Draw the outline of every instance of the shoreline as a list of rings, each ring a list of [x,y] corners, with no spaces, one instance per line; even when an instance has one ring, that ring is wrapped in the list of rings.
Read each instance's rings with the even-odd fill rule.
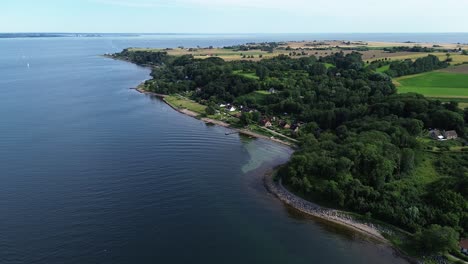
[[[281,180],[277,181],[274,181],[274,170],[264,176],[264,184],[268,191],[284,203],[301,212],[307,215],[315,217],[344,226],[381,242],[385,244],[392,245],[390,241],[383,237],[378,228],[373,225],[359,222],[344,212],[339,210],[327,208],[306,200],[292,193],[282,185]]]
[[[309,216],[323,220],[326,222],[336,224],[358,233],[392,248],[396,254],[410,263],[420,263],[419,260],[404,253],[381,234],[381,232],[376,225],[369,223],[365,223],[356,219],[344,211],[328,208],[306,200],[296,195],[283,186],[281,179],[278,181],[273,180],[277,167],[263,176],[263,183],[268,192],[269,192],[282,202],[297,211]]]
[[[176,111],[191,117],[196,118],[208,124],[212,124],[220,126],[227,128],[245,136],[247,136],[255,138],[259,138],[268,140],[294,148],[295,144],[276,138],[264,135],[251,131],[245,129],[233,128],[230,124],[217,120],[209,118],[204,117],[198,118],[199,114],[194,112],[187,109],[181,109],[174,106],[169,103],[164,99],[167,95],[146,91],[140,85],[136,88],[130,88],[142,94],[154,96],[160,99],[169,106]]]
[[[342,226],[392,248],[398,255],[406,260],[410,263],[418,263],[417,260],[404,253],[396,247],[387,239],[382,235],[378,228],[373,225],[360,222],[349,215],[342,211],[321,206],[306,200],[292,193],[282,185],[281,181],[275,182],[273,178],[275,170],[274,168],[263,175],[263,182],[265,189],[282,202],[290,206],[294,209],[309,216],[315,217],[323,220],[327,222],[336,224]],[[259,138],[269,140],[273,142],[285,145],[294,149],[296,145],[291,143],[243,129],[234,128],[224,122],[207,118],[198,118],[199,114],[187,109],[180,109],[172,105],[165,100],[167,95],[146,91],[140,85],[136,88],[130,88],[142,94],[157,97],[174,110],[180,113],[200,120],[207,124],[212,124],[224,127],[243,135],[255,138]]]
[[[349,219],[345,219],[343,212],[337,210],[326,208],[305,200],[287,190],[280,182],[274,182],[273,177],[274,171],[264,174],[264,184],[267,190],[274,195],[281,201],[289,205],[299,211],[308,215],[320,218],[327,221],[345,226],[375,239],[388,245],[392,245],[388,240],[381,235],[377,228],[360,223],[354,222]],[[285,142],[278,139],[271,138],[257,133],[240,129],[230,127],[230,125],[221,121],[209,119],[210,118],[201,118],[200,120],[208,124],[209,123],[231,129],[241,134],[258,138],[266,139],[292,147],[292,143]],[[196,118],[199,114],[186,109],[180,109],[171,105],[166,101],[164,99],[167,95],[149,92],[140,87],[132,88],[140,93],[157,97],[177,112]]]
[[[344,212],[337,210],[323,207],[303,199],[287,190],[281,183],[281,181],[277,182],[273,181],[273,176],[274,172],[269,172],[264,175],[264,184],[267,190],[274,195],[280,200],[297,210],[308,215],[312,216],[353,229],[353,230],[389,245],[392,245],[390,241],[383,237],[376,227],[353,221],[351,216],[344,215]],[[201,118],[200,120],[206,123],[210,123],[231,129],[243,135],[266,139],[292,147],[294,146],[293,144],[280,140],[242,129],[233,128],[228,124],[221,121],[205,118]],[[199,114],[186,109],[180,109],[173,106],[164,100],[167,95],[148,92],[141,87],[133,88],[140,93],[157,97],[173,109],[180,113],[196,118]]]

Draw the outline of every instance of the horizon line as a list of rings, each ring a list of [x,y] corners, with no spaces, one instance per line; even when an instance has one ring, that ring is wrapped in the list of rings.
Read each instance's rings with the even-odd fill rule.
[[[291,33],[283,32],[88,32],[84,31],[80,32],[76,32],[70,31],[71,32],[37,31],[17,31],[15,32],[0,32],[0,34],[141,34],[152,35],[150,34],[159,35],[168,34],[176,35],[174,34],[183,35],[200,35],[204,34],[211,35],[219,35],[223,34],[226,35],[245,34],[249,35],[260,34],[279,34],[277,35],[294,34],[468,34],[468,30],[467,32],[393,32],[395,31],[389,32],[295,32]]]

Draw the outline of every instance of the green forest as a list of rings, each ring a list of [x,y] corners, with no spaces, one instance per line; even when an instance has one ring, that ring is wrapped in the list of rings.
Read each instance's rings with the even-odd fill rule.
[[[303,197],[336,208],[348,210],[392,224],[414,234],[424,242],[424,237],[442,231],[446,234],[452,234],[450,243],[457,239],[468,236],[468,154],[464,149],[468,111],[459,109],[456,102],[444,102],[428,99],[418,94],[397,94],[391,77],[424,72],[447,67],[447,63],[431,55],[417,60],[396,61],[389,63],[389,70],[384,73],[374,71],[375,67],[366,67],[359,53],[337,53],[326,57],[316,58],[312,56],[295,59],[282,55],[274,58],[257,61],[235,61],[227,62],[219,58],[195,59],[189,55],[176,57],[170,56],[163,52],[124,51],[113,56],[140,64],[154,66],[151,75],[153,79],[146,82],[144,87],[149,91],[164,94],[184,93],[213,111],[221,104],[231,103],[251,110],[242,114],[241,121],[244,125],[274,117],[302,125],[296,136],[300,143],[289,163],[281,168],[278,173],[287,186]],[[438,142],[427,137],[430,128],[456,131],[459,137],[456,141]],[[420,242],[421,250],[433,252],[439,250]]]

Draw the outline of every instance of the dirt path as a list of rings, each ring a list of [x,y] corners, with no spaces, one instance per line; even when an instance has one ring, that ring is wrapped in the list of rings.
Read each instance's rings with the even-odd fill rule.
[[[284,135],[273,130],[269,129],[265,127],[260,127],[263,129],[271,133],[280,137],[285,138],[293,142],[294,142],[298,143],[299,141],[290,137]]]

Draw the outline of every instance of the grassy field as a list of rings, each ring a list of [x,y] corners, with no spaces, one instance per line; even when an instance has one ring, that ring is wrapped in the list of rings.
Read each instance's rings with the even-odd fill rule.
[[[440,98],[468,98],[468,74],[437,71],[420,74],[401,77],[394,80],[400,93],[404,93],[413,92],[422,94],[429,97]]]
[[[382,73],[388,70],[389,70],[390,65],[385,65],[381,67],[376,69],[377,72]]]
[[[248,94],[238,97],[238,99],[239,101],[248,100],[261,104],[267,103],[265,102],[266,98],[271,94],[267,91],[255,91]]]
[[[185,109],[201,114],[205,113],[206,106],[202,105],[187,98],[180,96],[176,95],[172,95],[164,98],[165,101],[175,107],[181,109]]]
[[[244,72],[240,70],[232,72],[234,73],[234,74],[243,76],[247,78],[258,80],[260,79],[256,74],[255,72]]]

